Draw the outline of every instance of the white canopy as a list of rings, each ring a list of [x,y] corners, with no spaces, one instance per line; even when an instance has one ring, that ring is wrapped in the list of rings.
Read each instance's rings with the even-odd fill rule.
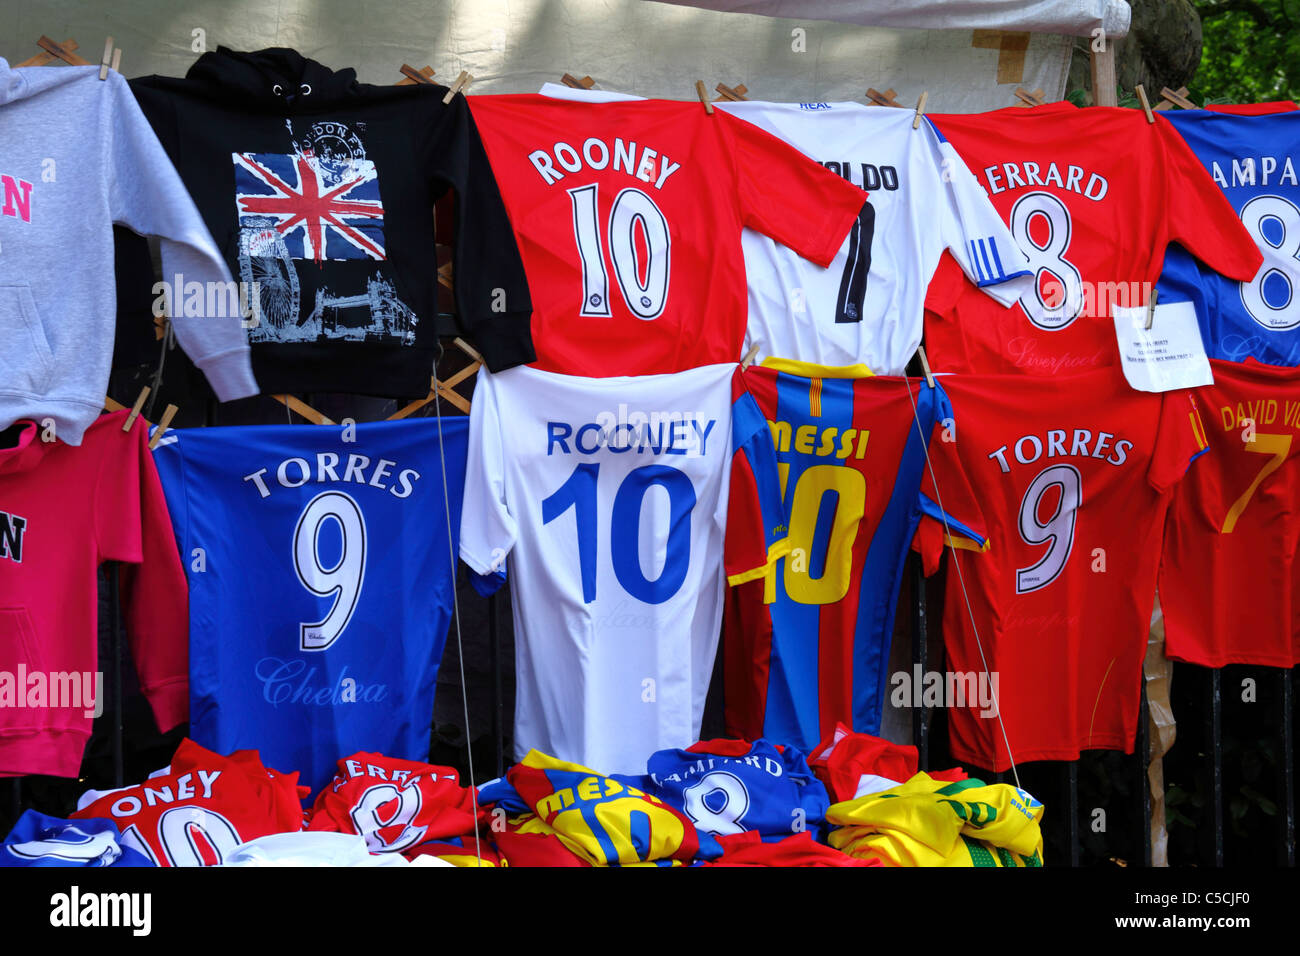
[[[906,3],[887,0],[657,0],[663,2],[714,10],[795,19],[827,20],[869,26],[909,29],[954,30],[992,29],[1007,31],[1089,36],[1100,27],[1108,37],[1119,38],[1127,34],[1131,17],[1130,5],[1122,0],[912,0]]]

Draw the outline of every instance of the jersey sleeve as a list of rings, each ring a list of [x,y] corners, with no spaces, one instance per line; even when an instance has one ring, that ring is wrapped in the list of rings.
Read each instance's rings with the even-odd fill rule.
[[[508,507],[505,488],[505,459],[497,382],[486,369],[480,369],[472,398],[459,549],[460,558],[475,573],[472,582],[479,595],[490,596],[506,581],[505,558],[517,539],[518,524]]]
[[[1157,116],[1154,128],[1160,138],[1162,162],[1155,174],[1164,185],[1163,213],[1167,223],[1166,242],[1178,242],[1213,270],[1231,279],[1246,281],[1253,278],[1264,260],[1260,251],[1228,200],[1197,157],[1167,119]]]
[[[931,135],[931,147],[938,181],[934,185],[934,198],[922,197],[927,202],[935,202],[937,207],[930,210],[937,221],[944,245],[969,279],[1002,305],[1009,307],[1032,283],[1028,260],[1015,242],[1008,228],[967,165],[933,125],[927,119],[925,125]]]
[[[928,445],[927,461],[923,470],[919,502],[922,516],[912,546],[922,557],[924,572],[927,576],[937,571],[942,554],[947,546],[978,552],[988,551],[990,544],[986,531],[987,521],[961,461],[959,450],[961,432],[947,397],[936,383],[938,406]]]
[[[458,319],[464,331],[482,353],[487,367],[494,372],[536,360],[531,334],[532,303],[521,257],[506,207],[465,96],[456,95],[449,106],[442,105],[439,87],[427,100],[435,112],[429,121],[420,159],[436,184],[455,189],[454,294]]]
[[[1191,389],[1164,393],[1161,397],[1160,419],[1148,475],[1149,482],[1156,491],[1163,493],[1179,481],[1193,462],[1209,450],[1205,428],[1199,404]]]
[[[834,174],[783,141],[744,120],[718,110],[709,120],[723,122],[731,142],[731,152],[743,224],[777,241],[824,268],[831,264],[868,199],[865,191]]]
[[[744,385],[742,372],[738,366],[732,381],[732,449],[729,491],[725,502],[726,513],[715,516],[725,527],[724,561],[728,583],[733,586],[764,576],[775,562],[789,552],[788,527],[779,482],[776,457],[769,428],[756,402]]]
[[[96,537],[100,560],[123,561],[120,578],[125,625],[142,692],[151,705],[159,729],[165,732],[188,719],[189,692],[188,665],[189,613],[187,584],[162,488],[149,448],[144,421],[136,419],[121,456],[103,460],[97,481],[95,504]]]

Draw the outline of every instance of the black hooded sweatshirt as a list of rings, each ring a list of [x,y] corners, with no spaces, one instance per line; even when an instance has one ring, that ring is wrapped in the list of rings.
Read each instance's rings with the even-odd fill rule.
[[[249,333],[254,373],[263,393],[330,391],[401,397],[426,395],[437,351],[437,273],[433,205],[449,189],[455,190],[454,298],[461,328],[495,371],[535,360],[530,333],[531,306],[525,275],[510,223],[467,103],[461,94],[444,106],[445,86],[379,86],[357,83],[354,69],[334,71],[287,48],[240,53],[223,47],[202,55],[182,79],[150,75],[130,82],[136,98],[184,181],[250,304],[258,305]],[[173,312],[184,299],[173,290]]]

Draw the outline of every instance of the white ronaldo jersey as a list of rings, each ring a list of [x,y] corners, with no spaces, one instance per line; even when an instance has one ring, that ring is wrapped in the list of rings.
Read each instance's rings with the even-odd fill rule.
[[[713,104],[771,133],[868,192],[869,202],[829,269],[823,269],[759,233],[745,228],[742,241],[747,277],[749,311],[745,349],[758,345],[757,362],[770,356],[834,366],[863,364],[878,374],[901,374],[921,341],[926,289],[944,251],[949,250],[969,278],[1007,308],[1033,284],[1027,262],[984,190],[955,151],[927,119],[913,131],[913,110],[871,107],[855,102],[817,103],[779,103],[750,101]],[[597,101],[630,97],[603,91],[581,91],[546,83],[541,92],[550,96]]]
[[[642,773],[649,753],[688,746],[697,739],[720,631],[725,576],[734,583],[760,576],[780,552],[784,531],[779,517],[765,528],[763,514],[780,515],[776,467],[767,425],[733,364],[660,375],[587,379],[519,366],[496,374],[480,369],[473,398],[460,551],[481,593],[490,593],[510,575],[516,647],[515,753],[519,757],[534,749],[608,773]]]

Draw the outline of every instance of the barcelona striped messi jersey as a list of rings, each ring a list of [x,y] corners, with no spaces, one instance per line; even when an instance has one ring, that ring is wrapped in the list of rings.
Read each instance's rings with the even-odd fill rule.
[[[731,589],[727,611],[725,672],[728,734],[746,739],[768,738],[810,751],[841,722],[859,732],[878,733],[896,604],[908,547],[922,514],[944,515],[938,504],[920,494],[927,442],[952,414],[943,388],[899,377],[873,377],[864,366],[826,367],[770,358],[746,371],[746,384],[767,419],[775,443],[778,478],[789,526],[789,555],[773,565],[764,577]],[[982,541],[969,516],[978,512],[956,479],[942,489],[949,523]]]

